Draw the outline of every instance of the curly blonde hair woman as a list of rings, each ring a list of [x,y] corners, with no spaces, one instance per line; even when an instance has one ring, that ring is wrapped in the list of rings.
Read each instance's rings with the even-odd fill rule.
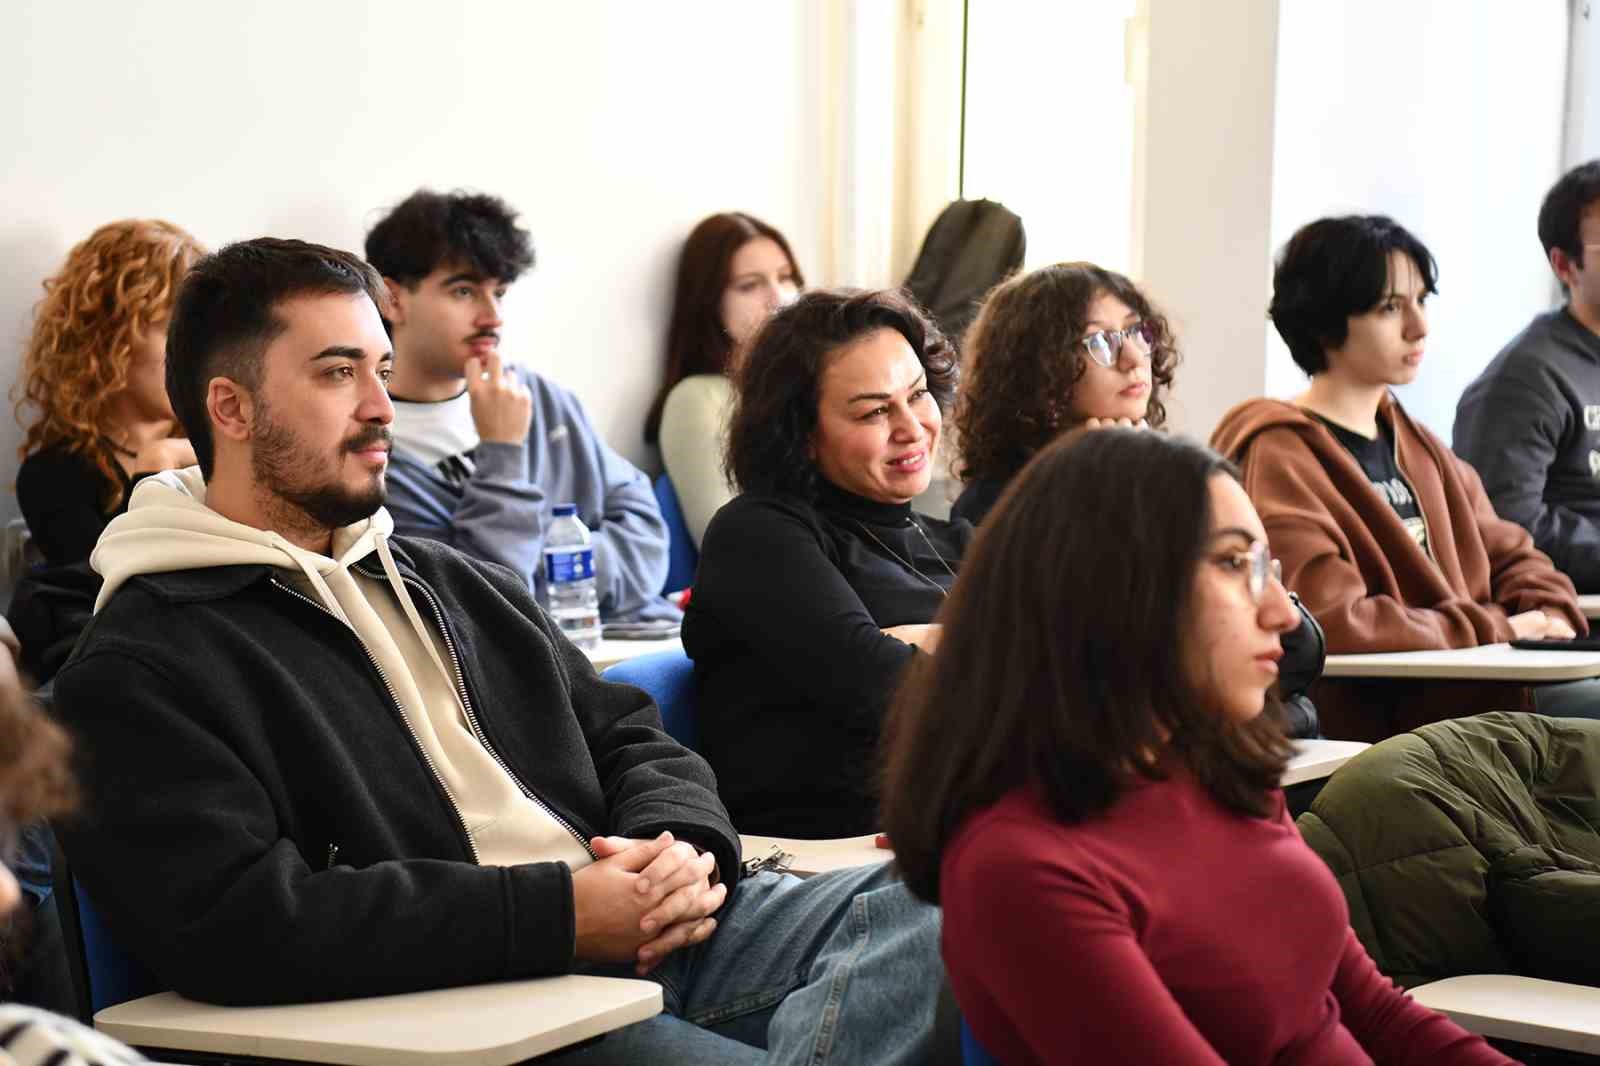
[[[196,462],[189,442],[173,437],[178,428],[165,391],[165,327],[179,281],[205,249],[185,230],[161,220],[125,220],[104,225],[70,251],[60,271],[43,282],[45,296],[37,306],[15,399],[18,421],[27,426],[17,484],[19,503],[36,544],[52,566],[86,559],[106,522],[124,508],[135,477]]]

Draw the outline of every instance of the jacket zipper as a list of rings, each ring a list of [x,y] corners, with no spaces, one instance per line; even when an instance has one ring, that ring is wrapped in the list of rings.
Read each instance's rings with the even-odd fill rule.
[[[1425,553],[1431,561],[1437,562],[1433,550],[1434,541],[1420,497],[1411,483],[1400,461],[1398,442],[1398,433],[1393,434],[1393,453],[1395,466],[1414,501],[1422,521],[1426,540]]]
[[[353,630],[324,605],[282,583],[274,576],[270,583],[286,593],[304,602],[333,619],[344,628],[350,631],[383,684],[400,719],[420,756],[443,793],[447,798],[474,864],[478,864],[480,860],[479,852],[469,832],[457,802],[409,721],[386,673],[366,645]]]
[[[443,636],[451,661],[453,677],[470,728],[474,736],[499,766],[524,794],[573,837],[593,860],[599,858],[583,835],[520,779],[489,741],[479,725],[465,683],[457,648],[438,602],[429,589],[420,582],[402,574],[401,578],[406,585],[417,589],[427,601]],[[379,576],[358,568],[360,572],[376,580]]]

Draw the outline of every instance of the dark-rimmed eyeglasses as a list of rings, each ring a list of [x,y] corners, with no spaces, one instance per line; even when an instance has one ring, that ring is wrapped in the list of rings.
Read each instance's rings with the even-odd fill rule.
[[[1132,343],[1136,352],[1143,356],[1150,356],[1157,341],[1156,328],[1150,323],[1142,321],[1121,330],[1101,330],[1084,337],[1081,343],[1091,360],[1102,367],[1111,368],[1116,364],[1124,343]]]

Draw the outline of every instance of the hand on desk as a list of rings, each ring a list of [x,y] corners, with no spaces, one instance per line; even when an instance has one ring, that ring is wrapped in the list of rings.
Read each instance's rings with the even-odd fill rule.
[[[884,628],[882,633],[909,644],[914,644],[929,654],[935,653],[942,634],[942,625],[935,623],[927,624],[909,624]]]
[[[1536,609],[1510,616],[1508,622],[1516,638],[1523,639],[1567,640],[1575,637],[1576,633],[1572,626],[1559,616]]]
[[[726,885],[709,883],[716,862],[713,853],[697,854],[695,847],[664,832],[653,840],[641,841],[618,837],[595,837],[589,842],[600,859],[573,874],[574,909],[577,934],[576,956],[584,960],[619,962],[633,959],[642,977],[674,950],[706,940],[717,927],[712,915],[726,899]]]

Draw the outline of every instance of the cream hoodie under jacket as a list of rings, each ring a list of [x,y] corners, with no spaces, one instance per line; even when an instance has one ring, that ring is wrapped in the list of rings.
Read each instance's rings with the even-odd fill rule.
[[[198,467],[147,476],[133,491],[127,512],[111,521],[91,555],[91,566],[105,581],[94,606],[98,613],[124,582],[137,575],[232,565],[267,565],[286,571],[286,582],[350,627],[374,661],[423,752],[460,813],[484,866],[561,860],[575,871],[593,860],[585,847],[537,802],[528,797],[479,740],[467,718],[443,633],[420,617],[387,546],[394,524],[386,510],[334,532],[331,557],[299,548],[276,533],[232,521],[205,506],[205,484]],[[351,571],[350,565],[376,551],[388,581]]]

